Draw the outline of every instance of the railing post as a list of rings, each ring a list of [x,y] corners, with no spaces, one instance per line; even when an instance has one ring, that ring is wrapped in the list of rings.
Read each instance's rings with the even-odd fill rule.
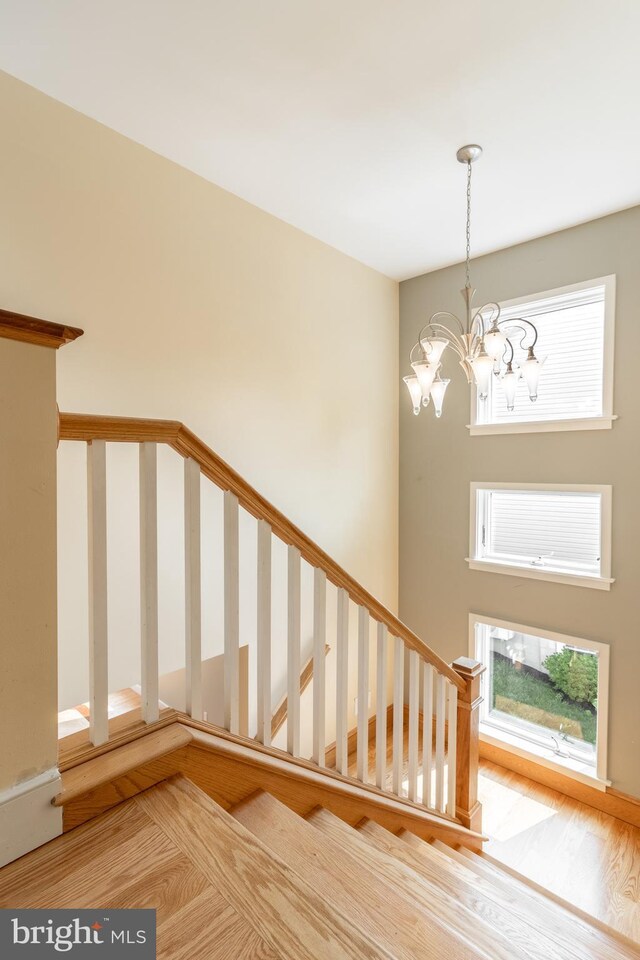
[[[482,700],[480,693],[480,678],[485,669],[484,665],[467,657],[460,657],[452,663],[452,667],[465,683],[465,689],[458,692],[457,703],[456,798],[456,818],[467,828],[480,832],[482,828],[482,808],[478,798],[479,742],[479,707]]]

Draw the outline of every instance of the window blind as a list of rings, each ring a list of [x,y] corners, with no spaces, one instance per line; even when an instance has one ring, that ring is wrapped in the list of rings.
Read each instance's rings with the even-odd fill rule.
[[[530,401],[525,381],[520,378],[513,412],[508,412],[503,391],[493,377],[488,398],[484,401],[478,400],[476,423],[480,424],[543,421],[597,417],[603,415],[603,369],[605,314],[605,286],[601,285],[580,291],[504,309],[500,319],[512,319],[519,316],[532,321],[538,329],[538,341],[535,348],[537,359],[544,360],[537,401]],[[515,364],[526,360],[526,350],[517,344],[519,337],[517,331],[512,339],[515,349]]]
[[[589,493],[499,489],[495,490],[478,490],[478,553],[481,558],[520,565],[531,565],[539,568],[599,577],[601,570],[601,493]]]

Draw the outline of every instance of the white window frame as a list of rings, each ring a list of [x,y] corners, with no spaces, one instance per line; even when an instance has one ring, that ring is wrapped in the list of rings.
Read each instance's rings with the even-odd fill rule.
[[[610,429],[617,418],[613,411],[616,274],[594,279],[535,294],[503,301],[499,305],[502,310],[568,294],[593,287],[604,286],[604,340],[603,369],[603,412],[599,417],[566,419],[551,421],[536,421],[481,424],[477,422],[478,398],[475,382],[471,383],[470,398],[470,423],[468,427],[471,436],[585,430]],[[544,371],[540,381],[540,389],[544,390]]]
[[[481,571],[553,582],[569,585],[608,590],[615,581],[611,576],[612,502],[612,487],[607,485],[496,482],[470,482],[470,525],[469,556],[466,560],[471,570]],[[583,575],[576,573],[565,573],[544,568],[497,561],[493,559],[483,559],[481,555],[482,550],[481,537],[478,522],[478,490],[511,490],[580,493],[599,493],[601,497],[601,563],[599,576]]]
[[[526,625],[473,613],[469,613],[469,654],[472,659],[479,660],[476,642],[476,624],[502,628],[516,632],[540,637],[597,653],[598,657],[598,697],[595,770],[587,765],[571,758],[558,759],[550,749],[528,741],[526,747],[521,746],[523,738],[502,730],[483,719],[488,715],[488,698],[485,697],[480,709],[480,740],[496,746],[604,791],[611,783],[607,778],[608,708],[609,694],[609,644],[563,634],[537,626]],[[481,695],[487,690],[488,668],[481,678]]]

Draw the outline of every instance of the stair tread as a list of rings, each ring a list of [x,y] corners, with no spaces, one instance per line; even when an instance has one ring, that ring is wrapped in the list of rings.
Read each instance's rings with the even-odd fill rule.
[[[301,876],[305,877],[326,901],[333,904],[361,930],[368,931],[400,960],[414,958],[439,960],[444,956],[462,960],[471,960],[482,956],[425,911],[416,909],[415,900],[397,889],[382,873],[365,867],[351,853],[348,834],[344,843],[327,836],[319,837],[318,830],[275,798],[264,792],[258,792],[232,809],[232,814]],[[355,837],[354,828],[348,828]]]
[[[534,909],[541,910],[553,922],[558,919],[572,924],[572,935],[584,938],[594,944],[604,943],[610,951],[603,954],[609,960],[612,948],[618,952],[614,955],[623,957],[627,960],[640,960],[640,947],[621,933],[550,892],[543,889],[537,884],[484,854],[479,854],[460,848],[453,848],[435,839],[430,845],[461,863],[479,877],[484,877],[493,882],[509,893],[515,893],[520,900],[526,900],[532,904]]]
[[[319,808],[308,815],[307,819],[322,832],[344,843],[350,832],[353,836],[349,848],[362,864],[386,877],[395,887],[411,897],[418,908],[426,910],[455,933],[465,944],[491,960],[530,960],[530,955],[524,947],[511,942],[497,929],[465,907],[458,903],[456,899],[423,877],[400,859],[378,848],[369,838],[354,830],[325,810]]]
[[[522,931],[532,956],[543,960],[550,956],[564,960],[613,960],[611,941],[596,930],[587,931],[577,930],[569,914],[562,917],[545,910],[543,903],[533,904],[512,888],[507,889],[494,878],[489,878],[471,870],[466,861],[448,855],[449,851],[438,845],[427,843],[406,831],[396,837],[390,836],[389,846],[403,854],[400,845],[404,845],[404,861],[415,863],[415,869],[440,883],[451,892],[456,891],[461,901],[472,907],[476,899],[483,901],[480,907],[481,911],[486,901],[490,902],[507,924],[517,922]],[[379,829],[373,825],[363,828],[368,831]]]
[[[488,927],[506,938],[512,950],[519,949],[533,960],[582,960],[566,943],[560,942],[543,929],[534,929],[509,907],[500,902],[499,897],[488,895],[476,885],[470,884],[461,870],[456,870],[457,865],[452,862],[438,862],[437,853],[424,844],[428,851],[415,850],[403,840],[371,821],[364,821],[358,829],[374,846],[398,858],[401,862],[410,867],[424,879],[442,890],[468,912],[468,916],[484,921]],[[589,960],[595,957],[591,953]]]
[[[337,910],[328,908],[323,898],[242,825],[184,777],[177,776],[136,797],[135,802],[194,864],[229,903],[284,960],[372,960],[394,956],[373,941],[355,930]]]

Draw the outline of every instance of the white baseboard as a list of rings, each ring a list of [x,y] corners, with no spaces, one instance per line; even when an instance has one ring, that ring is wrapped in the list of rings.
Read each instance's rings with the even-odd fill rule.
[[[53,768],[39,775],[6,790],[0,792],[0,867],[12,861],[47,842],[62,833],[62,809],[52,806],[51,801],[61,789],[61,777],[57,768]]]

